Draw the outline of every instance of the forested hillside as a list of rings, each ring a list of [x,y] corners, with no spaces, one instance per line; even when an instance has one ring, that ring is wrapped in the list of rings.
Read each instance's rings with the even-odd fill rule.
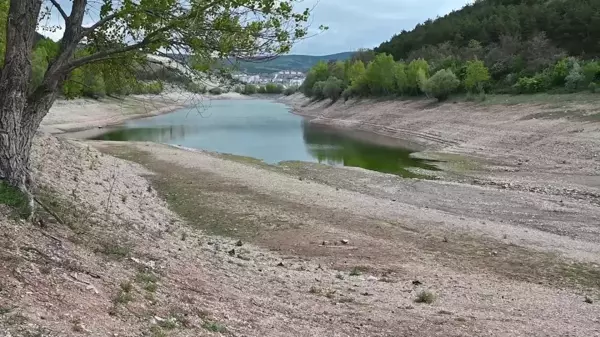
[[[470,99],[485,99],[485,93],[524,94],[543,92],[563,93],[587,90],[596,93],[600,80],[600,62],[597,58],[600,54],[600,0],[480,0],[446,16],[417,25],[413,31],[404,31],[381,45],[370,55],[365,53],[346,62],[319,64],[311,69],[302,88],[306,95],[317,99],[328,98],[335,100],[339,97],[398,96],[415,96],[424,95],[443,100],[455,93],[466,93]]]
[[[377,52],[391,54],[396,60],[420,57],[428,47],[448,43],[457,48],[467,48],[471,40],[477,40],[484,48],[494,44],[501,44],[503,37],[515,40],[527,41],[536,37],[542,31],[553,46],[560,48],[569,54],[588,58],[600,56],[600,0],[479,0],[474,3],[435,20],[430,20],[418,25],[411,31],[403,31],[378,47]]]

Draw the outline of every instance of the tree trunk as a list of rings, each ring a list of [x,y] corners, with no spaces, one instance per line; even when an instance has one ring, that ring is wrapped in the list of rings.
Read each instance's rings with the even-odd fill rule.
[[[47,111],[36,111],[37,104],[30,104],[28,100],[31,78],[31,56],[34,43],[36,26],[42,0],[11,0],[10,4],[6,30],[6,47],[4,67],[0,75],[0,178],[12,185],[26,191],[29,184],[29,163],[32,140],[41,120],[39,114]]]

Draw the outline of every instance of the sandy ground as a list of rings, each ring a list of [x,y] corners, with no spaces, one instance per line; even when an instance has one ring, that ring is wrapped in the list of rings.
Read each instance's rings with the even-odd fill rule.
[[[459,165],[460,159],[446,163],[455,170],[449,181],[413,180],[357,169],[335,168],[315,164],[289,163],[273,166],[242,158],[145,143],[82,142],[41,135],[36,141],[34,163],[40,198],[65,224],[42,212],[43,221],[28,225],[4,215],[0,240],[0,330],[7,336],[384,336],[600,336],[600,229],[600,214],[594,156],[598,147],[598,124],[577,119],[543,119],[527,128],[523,115],[547,111],[538,107],[507,108],[504,116],[482,110],[474,120],[457,107],[453,119],[441,107],[425,117],[404,107],[408,102],[386,102],[369,105],[306,106],[296,97],[298,112],[316,117],[316,121],[335,126],[347,126],[399,136],[402,127],[421,135],[407,140],[430,146],[422,155],[480,158],[477,165]],[[436,295],[432,304],[414,302],[422,290]],[[538,131],[540,141],[522,141]]]

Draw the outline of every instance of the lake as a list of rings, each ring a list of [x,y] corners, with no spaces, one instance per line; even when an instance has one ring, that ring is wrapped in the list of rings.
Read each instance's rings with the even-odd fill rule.
[[[410,157],[410,150],[395,146],[386,146],[360,138],[354,137],[350,133],[311,124],[302,117],[291,113],[286,105],[270,101],[269,100],[214,100],[197,107],[183,109],[167,114],[143,119],[131,120],[92,139],[101,140],[126,141],[150,141],[178,145],[186,147],[250,157],[260,159],[267,163],[273,164],[284,161],[296,161],[317,162],[332,165],[357,167],[409,177],[417,176],[406,169],[416,167],[435,170],[435,166],[426,161]]]

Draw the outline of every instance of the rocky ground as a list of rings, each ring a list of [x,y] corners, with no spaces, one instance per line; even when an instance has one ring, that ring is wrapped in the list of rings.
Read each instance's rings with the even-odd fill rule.
[[[358,103],[328,106],[307,105],[296,96],[297,110],[331,126],[351,126],[398,136],[402,127],[422,135],[408,140],[429,146],[421,155],[448,160],[446,180],[414,180],[357,169],[338,168],[295,162],[272,166],[246,158],[201,152],[148,143],[81,142],[42,135],[36,140],[34,159],[39,198],[52,215],[41,210],[42,221],[30,224],[17,220],[7,211],[3,212],[0,256],[0,336],[219,336],[600,336],[600,225],[595,154],[598,149],[598,123],[577,118],[543,119],[527,128],[523,114],[544,112],[545,107],[506,107],[505,117],[499,116],[500,107],[448,105],[433,108],[428,118],[412,112],[405,102]],[[465,108],[479,118],[467,118]],[[530,137],[540,130],[537,142]],[[456,112],[456,118],[443,117]]]

